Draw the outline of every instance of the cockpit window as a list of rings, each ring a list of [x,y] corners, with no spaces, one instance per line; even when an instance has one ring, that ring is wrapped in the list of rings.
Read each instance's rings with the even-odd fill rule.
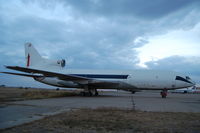
[[[190,80],[192,79],[188,76],[186,76],[187,81],[188,80]]]
[[[180,81],[183,81],[188,83],[193,83],[189,81],[190,78],[187,75],[186,78],[184,78],[180,76],[176,76],[176,79],[175,80],[180,80]],[[187,78],[188,77],[188,78]],[[189,78],[189,79],[188,79]]]

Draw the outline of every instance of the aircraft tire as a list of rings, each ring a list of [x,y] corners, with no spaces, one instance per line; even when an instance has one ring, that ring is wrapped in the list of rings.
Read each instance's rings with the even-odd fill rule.
[[[95,96],[98,96],[99,95],[97,90],[95,93]]]
[[[86,96],[86,92],[80,92],[81,97],[82,96]]]
[[[132,94],[135,94],[135,91],[131,91]]]

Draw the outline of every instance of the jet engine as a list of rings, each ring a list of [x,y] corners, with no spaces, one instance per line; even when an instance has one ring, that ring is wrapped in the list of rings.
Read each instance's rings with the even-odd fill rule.
[[[54,60],[44,59],[42,63],[40,63],[44,65],[42,66],[50,66],[48,67],[53,66],[61,67],[61,68],[65,67],[66,63],[67,62],[63,59],[59,60]]]
[[[58,60],[57,63],[59,65],[62,67],[65,67],[66,62],[63,58],[62,60]]]

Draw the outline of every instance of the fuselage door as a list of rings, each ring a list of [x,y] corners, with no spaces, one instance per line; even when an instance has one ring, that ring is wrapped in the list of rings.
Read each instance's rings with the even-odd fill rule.
[[[172,86],[170,87],[175,88],[176,88],[176,80],[174,78],[172,81]]]

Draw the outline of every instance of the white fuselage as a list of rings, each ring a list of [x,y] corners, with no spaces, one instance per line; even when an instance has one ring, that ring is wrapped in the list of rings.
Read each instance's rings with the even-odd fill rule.
[[[181,88],[189,87],[194,85],[194,83],[189,79],[185,79],[187,78],[183,74],[171,71],[151,70],[89,70],[71,69],[56,68],[48,70],[49,71],[65,74],[70,74],[80,76],[84,76],[84,77],[96,79],[104,81],[112,81],[118,83],[118,85],[107,85],[93,86],[94,88],[99,89],[120,89],[132,91],[143,90],[159,90],[168,89],[166,90]],[[55,86],[70,88],[83,88],[80,85],[72,81],[61,80],[55,77],[45,77],[41,78],[35,78],[35,81],[36,80],[43,83]],[[178,76],[179,78],[176,77]],[[181,81],[180,79],[181,76]]]

